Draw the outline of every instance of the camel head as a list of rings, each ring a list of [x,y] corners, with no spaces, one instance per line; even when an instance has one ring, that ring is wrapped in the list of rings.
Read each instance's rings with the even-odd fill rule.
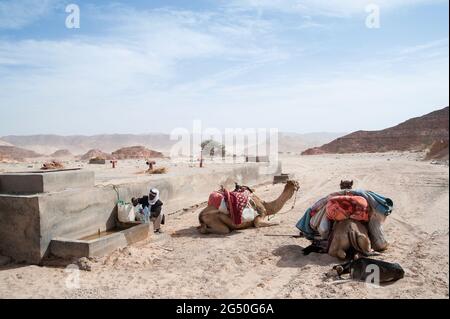
[[[341,190],[348,190],[352,189],[354,183],[353,180],[349,181],[350,180],[341,180],[340,186]]]
[[[286,187],[291,187],[295,190],[293,191],[298,191],[300,189],[300,185],[298,181],[292,180],[288,180],[286,183]]]

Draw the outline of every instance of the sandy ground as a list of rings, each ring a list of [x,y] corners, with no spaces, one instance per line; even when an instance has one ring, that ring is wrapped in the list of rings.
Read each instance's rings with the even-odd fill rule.
[[[81,271],[79,275],[79,288],[71,288],[66,285],[74,275],[63,267],[43,267],[11,264],[0,268],[0,298],[361,298],[449,298],[449,167],[444,165],[433,165],[428,162],[416,161],[416,154],[382,154],[366,155],[357,154],[340,156],[283,157],[284,171],[293,174],[302,186],[295,209],[291,211],[292,201],[287,204],[284,209],[274,220],[281,224],[273,228],[243,230],[224,237],[199,235],[196,230],[198,211],[188,212],[170,217],[162,235],[152,236],[149,240],[115,252],[109,256],[89,261],[92,271]],[[388,218],[385,228],[391,243],[389,250],[378,258],[400,263],[406,271],[405,279],[380,288],[357,282],[341,282],[325,275],[338,260],[326,255],[313,254],[304,257],[301,250],[310,243],[305,239],[265,236],[276,234],[280,235],[297,234],[295,225],[306,209],[320,197],[336,190],[340,179],[355,179],[355,187],[369,189],[393,198],[396,211]],[[257,192],[263,199],[273,199],[281,193],[282,185],[260,187]]]

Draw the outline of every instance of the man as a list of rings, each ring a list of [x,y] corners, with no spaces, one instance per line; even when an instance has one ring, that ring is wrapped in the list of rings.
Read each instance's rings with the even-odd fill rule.
[[[150,221],[148,220],[153,221],[154,233],[158,234],[161,233],[161,225],[165,225],[165,217],[162,211],[163,202],[160,199],[160,193],[158,189],[152,188],[150,191],[148,196],[144,196],[141,198],[135,199],[137,198],[132,198],[133,206],[141,205],[142,209],[143,221],[147,223]]]

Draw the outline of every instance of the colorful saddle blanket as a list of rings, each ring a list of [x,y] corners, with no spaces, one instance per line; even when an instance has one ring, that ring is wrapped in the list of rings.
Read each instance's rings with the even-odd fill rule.
[[[224,199],[228,210],[234,224],[239,225],[242,223],[242,214],[245,208],[248,206],[251,193],[247,190],[243,190],[230,192],[224,188],[223,190],[211,193],[208,201],[208,205],[220,209],[221,204]]]
[[[326,205],[326,210],[327,216],[329,220],[337,221],[341,221],[347,219],[352,219],[365,222],[369,220],[368,209],[369,206],[367,201],[364,197],[360,196],[352,195],[343,195],[331,197]]]

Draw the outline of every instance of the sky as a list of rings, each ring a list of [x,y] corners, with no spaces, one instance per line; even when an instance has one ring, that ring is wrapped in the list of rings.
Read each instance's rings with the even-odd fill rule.
[[[0,136],[37,134],[86,135],[113,133],[168,133],[177,128],[192,129],[194,120],[201,120],[203,127],[219,128],[276,128],[284,132],[344,132],[382,129],[446,106],[449,102],[448,0],[170,0],[162,1],[0,0]],[[65,10],[70,3],[79,7],[80,28],[67,28],[66,19],[72,13]]]

